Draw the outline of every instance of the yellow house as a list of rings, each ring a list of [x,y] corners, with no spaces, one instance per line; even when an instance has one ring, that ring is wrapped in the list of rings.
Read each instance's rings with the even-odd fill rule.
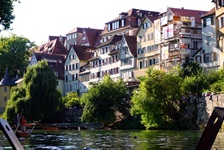
[[[157,37],[155,36],[156,34],[157,29],[154,24],[154,21],[158,19],[159,18],[151,15],[146,15],[136,33],[137,41],[137,68],[135,71],[135,77],[144,76],[149,67],[153,67],[155,69],[159,69],[160,55],[160,47],[157,41],[156,40]]]
[[[16,84],[15,82],[16,80],[10,78],[10,77],[8,73],[8,69],[7,68],[3,79],[1,80],[0,85],[0,113],[1,115],[4,111],[7,104],[7,102],[10,97],[10,93],[11,87],[15,85]]]

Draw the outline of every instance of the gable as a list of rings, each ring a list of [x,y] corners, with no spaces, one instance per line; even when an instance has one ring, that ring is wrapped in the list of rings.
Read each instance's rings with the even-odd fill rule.
[[[66,65],[70,64],[72,60],[76,60],[76,58],[79,62],[79,58],[78,58],[76,53],[73,47],[70,47],[69,53],[68,54],[66,58],[65,65]]]

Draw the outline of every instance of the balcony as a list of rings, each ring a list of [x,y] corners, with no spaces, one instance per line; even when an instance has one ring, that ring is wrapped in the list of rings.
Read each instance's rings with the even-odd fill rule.
[[[191,38],[191,33],[184,32],[180,32],[179,35],[180,38]]]
[[[180,49],[181,58],[182,57],[190,57],[191,55],[191,50],[187,49]]]

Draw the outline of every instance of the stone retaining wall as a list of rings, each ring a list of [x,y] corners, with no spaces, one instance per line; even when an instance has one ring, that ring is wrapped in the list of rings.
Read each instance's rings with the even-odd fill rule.
[[[210,94],[212,95],[203,96],[202,98],[198,99],[197,107],[198,111],[197,121],[200,126],[205,126],[207,123],[212,113],[214,108],[217,107],[224,107],[224,94]]]

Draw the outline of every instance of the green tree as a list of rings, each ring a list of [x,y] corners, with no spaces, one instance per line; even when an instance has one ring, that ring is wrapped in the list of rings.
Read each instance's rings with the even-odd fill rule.
[[[189,76],[193,76],[198,74],[199,72],[199,74],[204,71],[203,70],[199,65],[200,64],[193,62],[189,62],[191,63],[184,63],[182,66],[183,77]]]
[[[197,72],[199,73],[194,75],[188,76],[186,76],[183,81],[182,86],[182,92],[183,90],[185,95],[191,95],[189,94],[195,95],[195,94],[199,96],[201,96],[204,90],[205,90],[209,87],[206,76],[203,72]]]
[[[12,22],[13,19],[14,21],[15,16],[11,13],[13,13],[13,6],[14,8],[13,3],[14,1],[18,1],[16,0],[1,0],[0,3],[0,24],[4,27],[2,28],[6,30],[9,29]]]
[[[208,84],[207,89],[208,91],[217,92],[215,93],[223,92],[224,90],[224,85],[223,87],[224,79],[224,68],[222,68],[218,70],[209,71],[206,75]]]
[[[19,105],[26,99],[26,92],[24,88],[18,87],[12,87],[10,93],[11,93],[9,101],[7,102],[7,106],[3,116],[4,116],[4,118],[10,122],[12,122],[16,113],[22,111],[24,106]]]
[[[30,67],[29,67],[25,75],[24,76],[23,84],[23,88],[12,91],[12,96],[11,96],[8,104],[7,105],[6,110],[4,116],[8,117],[9,116],[12,114],[17,112],[23,110],[23,114],[26,116],[27,120],[48,120],[55,116],[57,111],[59,110],[62,104],[62,99],[61,94],[56,88],[56,77],[48,65],[46,61],[41,61],[37,64]]]
[[[17,75],[23,75],[25,71],[25,69],[28,65],[28,61],[31,54],[29,51],[29,49],[35,45],[34,43],[29,41],[27,38],[17,36],[13,34],[9,37],[1,37],[0,40],[0,78],[3,78],[6,67],[8,67],[10,76],[14,77]]]
[[[77,92],[69,92],[66,96],[62,98],[63,100],[64,105],[67,107],[72,107],[73,108],[75,106],[80,105],[80,97],[79,97]]]
[[[141,78],[139,89],[136,90],[131,100],[131,113],[135,115],[141,115],[142,123],[147,129],[152,128],[177,128],[181,121],[184,109],[182,109],[185,101],[182,101],[182,97],[181,84],[183,79],[178,76],[164,72],[159,70],[155,70],[149,69],[144,77]]]
[[[105,126],[107,126],[115,122],[116,118],[116,112],[119,112],[124,114],[125,109],[127,108],[127,101],[125,100],[126,92],[127,90],[123,81],[122,80],[114,81],[108,76],[105,76],[103,81],[97,84],[93,85],[93,87],[89,89],[90,90],[81,97],[81,101],[84,106],[83,115],[82,113],[81,121],[92,122],[96,122],[101,123]]]

